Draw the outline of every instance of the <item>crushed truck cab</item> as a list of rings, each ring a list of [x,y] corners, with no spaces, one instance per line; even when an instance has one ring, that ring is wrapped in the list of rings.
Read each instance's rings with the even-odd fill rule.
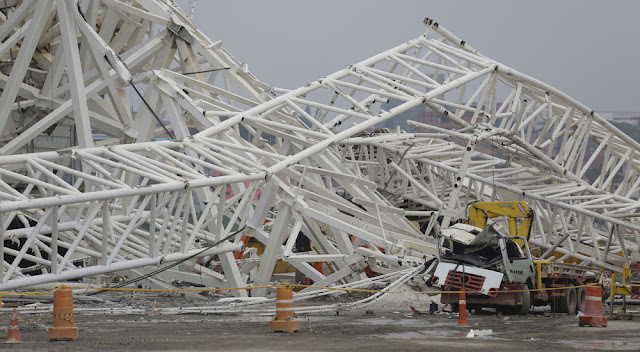
[[[531,257],[527,241],[523,238],[518,236],[509,236],[501,234],[491,225],[482,228],[460,223],[443,230],[441,236],[449,241],[449,249],[441,257],[441,261],[479,267],[496,271],[503,274],[508,283],[526,283],[534,278],[535,272],[533,261]],[[516,242],[517,238],[523,241],[524,252]]]
[[[448,249],[441,256],[441,260],[430,279],[430,284],[440,287],[445,291],[467,291],[467,304],[470,308],[506,306],[515,307],[524,311],[528,312],[531,300],[529,292],[522,292],[522,288],[527,288],[535,279],[535,273],[534,264],[529,254],[528,244],[524,238],[507,236],[500,233],[491,225],[480,228],[471,225],[459,223],[443,230],[441,236],[448,241]],[[440,301],[457,309],[457,293],[443,293]],[[512,240],[521,238],[525,251],[521,250],[520,246]]]
[[[456,292],[462,290],[467,291],[466,301],[468,310],[489,307],[512,313],[526,315],[532,306],[551,304],[553,311],[573,314],[578,310],[584,310],[585,297],[583,285],[588,277],[588,267],[573,264],[553,263],[546,260],[533,260],[528,243],[533,213],[524,201],[515,202],[477,202],[469,205],[467,223],[458,223],[442,230],[440,235],[444,242],[444,251],[440,256],[440,261],[431,277],[425,278],[429,284],[439,287],[445,292],[441,295],[441,302],[452,306],[453,310],[457,310],[458,296]],[[508,224],[508,234],[501,233],[491,224],[487,224],[487,219],[501,217],[505,217]],[[546,288],[554,288],[547,292]]]

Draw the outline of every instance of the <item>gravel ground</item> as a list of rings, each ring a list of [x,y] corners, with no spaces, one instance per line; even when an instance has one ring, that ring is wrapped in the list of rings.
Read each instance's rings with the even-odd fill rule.
[[[80,340],[73,342],[48,342],[46,329],[51,323],[51,313],[23,314],[20,318],[20,333],[24,343],[1,346],[8,351],[203,351],[213,350],[236,351],[338,351],[349,350],[382,351],[453,350],[476,351],[509,351],[524,349],[530,351],[563,350],[640,350],[640,338],[638,334],[640,315],[634,320],[610,320],[607,328],[578,327],[577,317],[552,315],[540,309],[528,317],[498,315],[490,311],[483,311],[468,318],[470,327],[457,327],[457,317],[448,314],[426,315],[412,315],[405,305],[412,293],[396,296],[395,304],[392,295],[368,308],[373,309],[373,315],[365,315],[365,308],[349,311],[311,314],[299,317],[301,329],[296,333],[271,333],[269,326],[270,316],[190,315],[91,315],[76,313],[75,320],[80,330]],[[10,316],[4,310],[0,319],[2,338],[6,335]],[[136,300],[137,308],[150,307],[153,301],[147,298]],[[428,298],[416,303],[419,310],[428,310]],[[158,306],[169,306],[172,300],[158,300]],[[475,337],[466,337],[473,328]],[[630,312],[639,307],[630,307]]]

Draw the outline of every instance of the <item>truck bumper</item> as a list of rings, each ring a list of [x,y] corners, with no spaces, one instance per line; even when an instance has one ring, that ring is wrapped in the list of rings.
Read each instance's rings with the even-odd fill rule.
[[[518,306],[522,304],[522,292],[511,292],[514,291],[521,290],[527,288],[521,284],[502,284],[495,297],[478,294],[467,294],[466,297],[467,308],[471,305],[486,307],[499,306]],[[447,292],[441,294],[441,304],[458,304],[458,293],[451,293]],[[505,288],[508,292],[504,292]]]

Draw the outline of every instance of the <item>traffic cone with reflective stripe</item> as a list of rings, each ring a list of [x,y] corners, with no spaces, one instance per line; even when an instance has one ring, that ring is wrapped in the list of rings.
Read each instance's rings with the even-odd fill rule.
[[[277,287],[276,300],[276,315],[275,319],[271,321],[271,328],[272,332],[295,332],[299,331],[299,321],[294,318],[292,286],[288,285],[282,284]]]
[[[157,316],[158,314],[157,304],[156,299],[154,299],[153,306],[152,314],[153,316]]]
[[[460,291],[459,294],[459,310],[458,308],[459,313],[458,326],[468,326],[467,319],[466,300],[466,296],[464,291]]]
[[[73,340],[72,341],[77,340],[79,335],[78,328],[74,326],[73,317],[73,295],[71,288],[63,286],[54,292],[53,309],[53,326],[48,329],[49,341]]]
[[[579,326],[584,326],[586,325],[594,327],[607,327],[607,317],[602,316],[602,287],[594,285],[586,286],[586,292],[585,315],[579,317]]]
[[[18,310],[14,309],[12,314],[12,318],[10,328],[8,332],[8,336],[5,342],[6,343],[20,343],[22,342],[20,336],[18,325],[17,315],[17,311]]]

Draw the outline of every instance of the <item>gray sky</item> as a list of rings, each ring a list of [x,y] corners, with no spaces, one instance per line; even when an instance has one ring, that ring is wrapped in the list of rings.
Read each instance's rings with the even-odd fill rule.
[[[324,0],[320,1],[278,0],[261,1],[198,0],[196,4],[194,23],[213,40],[222,39],[226,48],[240,61],[248,63],[251,71],[264,82],[277,87],[293,89],[423,34],[426,28],[421,21],[426,17],[432,18],[487,56],[556,87],[590,107],[600,111],[640,111],[640,1],[531,0],[527,1],[511,0],[417,0],[395,1],[369,0]],[[190,0],[177,0],[188,15]]]

